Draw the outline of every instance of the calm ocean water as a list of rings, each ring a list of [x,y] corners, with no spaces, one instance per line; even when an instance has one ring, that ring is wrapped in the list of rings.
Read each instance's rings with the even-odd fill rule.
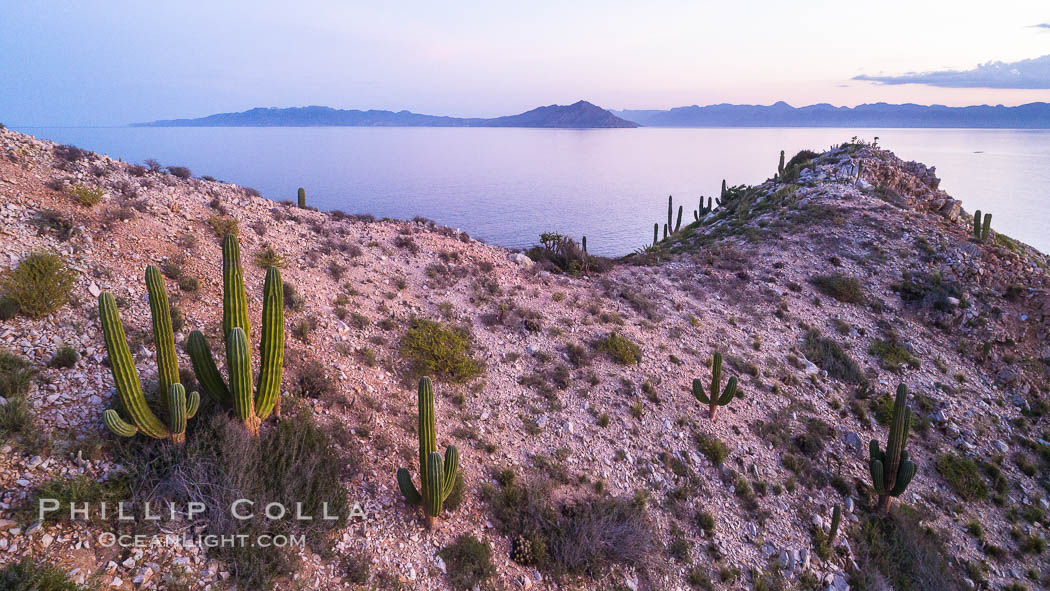
[[[272,200],[295,199],[296,188],[305,186],[309,203],[320,208],[401,218],[424,216],[504,247],[526,247],[535,243],[540,232],[555,231],[575,237],[586,235],[591,252],[608,255],[626,254],[651,240],[652,224],[666,219],[667,195],[685,205],[687,222],[700,195],[717,195],[723,177],[731,184],[758,183],[774,173],[781,148],[790,156],[802,148],[821,150],[854,137],[871,138],[905,158],[936,166],[944,189],[963,202],[965,209],[993,212],[993,228],[1050,253],[1050,130],[862,129],[829,129],[769,128],[568,130],[449,128],[36,128],[18,129],[38,137],[71,144],[136,163],[152,157],[166,164],[187,166],[196,173],[256,188]]]

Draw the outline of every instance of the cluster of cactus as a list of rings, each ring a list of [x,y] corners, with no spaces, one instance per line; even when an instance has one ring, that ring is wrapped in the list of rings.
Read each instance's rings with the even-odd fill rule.
[[[707,206],[704,205],[704,198],[702,195],[699,200],[699,209],[694,211],[694,221],[698,221],[713,210],[713,202],[711,197],[707,197]],[[723,195],[725,190],[723,185]]]
[[[146,281],[153,324],[162,414],[167,420],[167,424],[150,409],[146,402],[135,364],[130,352],[116,302],[110,293],[105,292],[99,295],[99,316],[114,382],[124,410],[131,419],[130,423],[121,418],[117,410],[107,409],[103,415],[103,423],[117,436],[130,437],[140,432],[155,439],[168,439],[177,444],[184,443],[187,419],[192,418],[199,408],[200,398],[198,392],[193,392],[187,397],[184,387],[179,382],[179,372],[168,300],[161,273],[157,267],[151,265],[146,268]]]
[[[978,241],[985,242],[990,234],[990,229],[992,214],[988,213],[984,214],[982,224],[982,212],[978,210],[974,213],[973,224],[973,238]]]
[[[443,461],[441,454],[437,452],[436,441],[433,385],[430,377],[422,377],[418,387],[418,421],[420,490],[415,488],[408,470],[402,467],[397,470],[396,477],[399,488],[408,503],[412,505],[423,505],[427,529],[432,528],[434,518],[439,517],[444,503],[453,489],[459,467],[459,456],[455,445],[448,446]]]
[[[885,453],[880,449],[877,441],[872,439],[869,446],[869,467],[873,486],[878,496],[878,510],[881,515],[887,515],[893,497],[897,497],[903,493],[915,474],[916,466],[909,459],[905,446],[910,426],[911,412],[906,404],[907,388],[904,384],[900,384],[897,389],[891,424]]]
[[[673,212],[673,197],[669,194],[668,201],[667,223],[664,227],[664,239],[667,239],[671,235],[678,233],[680,231],[681,227],[683,212],[683,206],[679,206],[677,214],[677,221],[672,225],[674,219]]]
[[[519,535],[512,541],[511,548],[511,559],[516,563],[523,566],[529,566],[533,564],[534,560],[532,544],[530,540],[524,536]]]
[[[841,519],[841,510],[840,505],[836,504],[833,509],[831,522],[829,531],[828,542],[829,546],[833,545],[837,537]]]
[[[297,204],[298,208],[306,208],[306,195],[304,187],[299,187],[297,194]]]
[[[724,390],[719,393],[721,382],[722,356],[719,352],[715,352],[713,357],[712,372],[712,379],[709,393],[705,393],[701,379],[694,379],[692,385],[693,394],[701,403],[709,406],[709,416],[712,421],[715,417],[719,406],[727,406],[736,395],[737,387],[737,377],[731,377]]]
[[[239,246],[236,236],[229,233],[222,242],[223,266],[223,311],[222,330],[224,335],[229,385],[224,382],[215,363],[205,336],[199,331],[190,332],[187,348],[197,379],[205,393],[214,397],[225,409],[232,410],[253,436],[258,434],[260,424],[272,413],[280,417],[280,388],[283,368],[284,336],[283,285],[278,267],[269,267],[266,272],[263,294],[262,331],[260,346],[260,372],[254,394],[250,348],[250,327]]]

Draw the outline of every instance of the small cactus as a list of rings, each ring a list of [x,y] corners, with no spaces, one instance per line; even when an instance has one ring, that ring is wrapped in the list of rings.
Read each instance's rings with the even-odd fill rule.
[[[904,384],[899,384],[897,391],[891,424],[885,453],[880,449],[877,441],[872,439],[869,446],[869,466],[873,487],[878,495],[878,511],[880,515],[887,515],[893,498],[903,493],[915,474],[917,466],[909,460],[909,453],[904,449],[911,422],[911,410],[906,406],[907,388]]]
[[[985,213],[980,238],[981,242],[986,242],[990,234],[990,229],[992,214],[988,213]]]
[[[725,198],[727,191],[727,183],[725,179],[723,179],[721,187],[720,198]]]
[[[516,563],[523,566],[529,566],[533,564],[534,560],[533,550],[531,541],[525,536],[519,535],[512,541],[511,550],[511,559]]]
[[[717,351],[713,356],[712,373],[712,380],[710,388],[710,394],[705,393],[700,379],[694,379],[692,386],[694,396],[703,404],[709,405],[709,418],[714,420],[719,406],[727,406],[736,395],[737,387],[737,377],[731,377],[721,395],[719,392],[721,381],[722,355]]]
[[[841,510],[840,505],[836,504],[833,509],[829,533],[828,542],[829,546],[833,545],[837,537],[839,527],[841,520]]]
[[[155,439],[169,439],[178,445],[185,441],[186,420],[194,416],[199,406],[199,393],[193,392],[187,398],[184,387],[178,383],[178,368],[167,295],[159,269],[151,264],[146,271],[146,281],[153,324],[163,416],[168,420],[166,425],[147,405],[134,361],[131,355],[115,299],[106,291],[99,296],[99,316],[114,382],[124,410],[130,417],[130,423],[121,418],[116,410],[110,409],[103,412],[103,423],[117,436],[130,437],[140,432]]]
[[[420,475],[421,487],[417,490],[414,485],[409,472],[406,468],[398,468],[396,475],[399,488],[408,503],[412,505],[423,505],[427,529],[432,528],[434,518],[440,517],[443,504],[451,492],[457,476],[459,461],[458,449],[453,445],[448,446],[443,460],[436,446],[433,385],[430,377],[422,377],[418,387],[418,426]]]
[[[297,204],[298,208],[306,208],[306,195],[304,187],[299,187],[297,194]]]
[[[653,246],[655,247],[659,241],[659,223],[654,223],[653,238]]]
[[[777,173],[777,177],[773,177],[775,178],[782,177],[784,172],[785,164],[785,151],[781,149]]]
[[[973,221],[973,236],[974,240],[981,240],[982,220],[982,214],[981,210],[976,210],[974,214]]]

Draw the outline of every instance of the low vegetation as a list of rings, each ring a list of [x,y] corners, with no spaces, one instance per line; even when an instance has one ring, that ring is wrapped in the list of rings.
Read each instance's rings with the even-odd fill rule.
[[[16,303],[20,312],[34,319],[46,317],[67,303],[74,283],[75,275],[62,258],[57,255],[46,252],[34,252],[25,257],[21,262],[0,281],[0,285],[5,297]]]
[[[847,303],[862,303],[864,299],[863,287],[859,279],[842,274],[819,275],[811,278],[810,281],[820,292],[839,301]]]
[[[409,362],[411,371],[414,377],[429,375],[455,383],[467,382],[481,374],[484,366],[472,356],[472,335],[466,327],[459,327],[440,322],[422,318],[415,318],[410,324],[400,341],[400,353]]]
[[[823,336],[817,329],[810,329],[805,336],[803,347],[805,357],[820,368],[828,372],[830,377],[852,384],[861,384],[864,380],[864,375],[857,363],[846,353],[838,343],[831,339]]]
[[[616,363],[622,365],[631,365],[638,364],[641,359],[641,348],[628,338],[616,332],[611,332],[600,339],[597,343],[596,348],[598,352],[606,354]]]
[[[53,565],[43,561],[36,561],[28,557],[26,557],[19,561],[10,563],[0,571],[0,589],[7,591],[88,591],[88,587],[77,584],[71,580],[65,571]]]
[[[512,471],[503,471],[498,476],[499,485],[486,485],[482,492],[502,533],[512,539],[522,538],[529,541],[531,557],[537,568],[554,576],[571,575],[599,578],[615,566],[645,569],[652,566],[659,549],[659,544],[645,510],[645,506],[630,499],[596,495],[569,501],[553,502],[548,484],[526,482],[518,483]]]
[[[497,574],[491,560],[491,547],[486,543],[478,540],[470,535],[465,534],[460,536],[451,544],[440,551],[439,555],[444,559],[448,573],[448,579],[454,589],[458,591],[468,591],[481,585]]]

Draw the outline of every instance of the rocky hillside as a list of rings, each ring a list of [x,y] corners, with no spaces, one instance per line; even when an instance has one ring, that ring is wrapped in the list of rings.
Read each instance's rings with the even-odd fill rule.
[[[1050,584],[1045,552],[1050,468],[1050,281],[1047,256],[996,232],[974,239],[972,216],[940,189],[933,169],[862,143],[792,158],[777,182],[727,188],[719,207],[657,244],[612,264],[581,257],[571,243],[515,254],[425,221],[382,220],[275,203],[246,188],[201,180],[178,168],[141,167],[0,129],[0,239],[3,269],[0,382],[0,580],[23,581],[50,573],[109,589],[473,589],[1039,589]],[[183,383],[197,390],[185,346],[190,331],[202,330],[220,360],[223,290],[220,234],[237,229],[250,319],[259,326],[266,265],[281,265],[287,333],[280,417],[263,422],[260,453],[207,396],[187,429],[185,449],[140,435],[122,439],[105,430],[100,417],[116,398],[95,302],[101,292],[113,293],[147,393],[158,379],[143,269],[157,264],[165,274]],[[250,531],[215,516],[185,516],[185,500],[226,498],[204,490],[205,484],[272,497],[306,483],[363,511],[326,529],[296,531],[265,523],[268,532],[308,531],[310,544],[265,554],[188,544],[125,547],[107,542],[107,532],[208,534]],[[405,465],[418,480],[416,381],[424,373],[435,377],[437,448],[457,445],[462,482],[431,530],[399,491],[394,470]],[[907,450],[918,471],[885,518],[876,515],[867,441],[885,448],[898,384],[907,384],[912,418]],[[176,519],[127,525],[102,517],[87,521],[35,514],[39,497],[92,502],[125,500],[183,503]],[[722,383],[735,376],[740,391],[713,419],[692,392],[695,377],[708,389],[714,353],[722,355]],[[52,253],[67,269],[44,290],[18,267],[34,253]],[[33,305],[63,289],[57,310]],[[836,539],[828,540],[835,506],[843,514]],[[241,454],[262,453],[259,464],[243,463]]]

